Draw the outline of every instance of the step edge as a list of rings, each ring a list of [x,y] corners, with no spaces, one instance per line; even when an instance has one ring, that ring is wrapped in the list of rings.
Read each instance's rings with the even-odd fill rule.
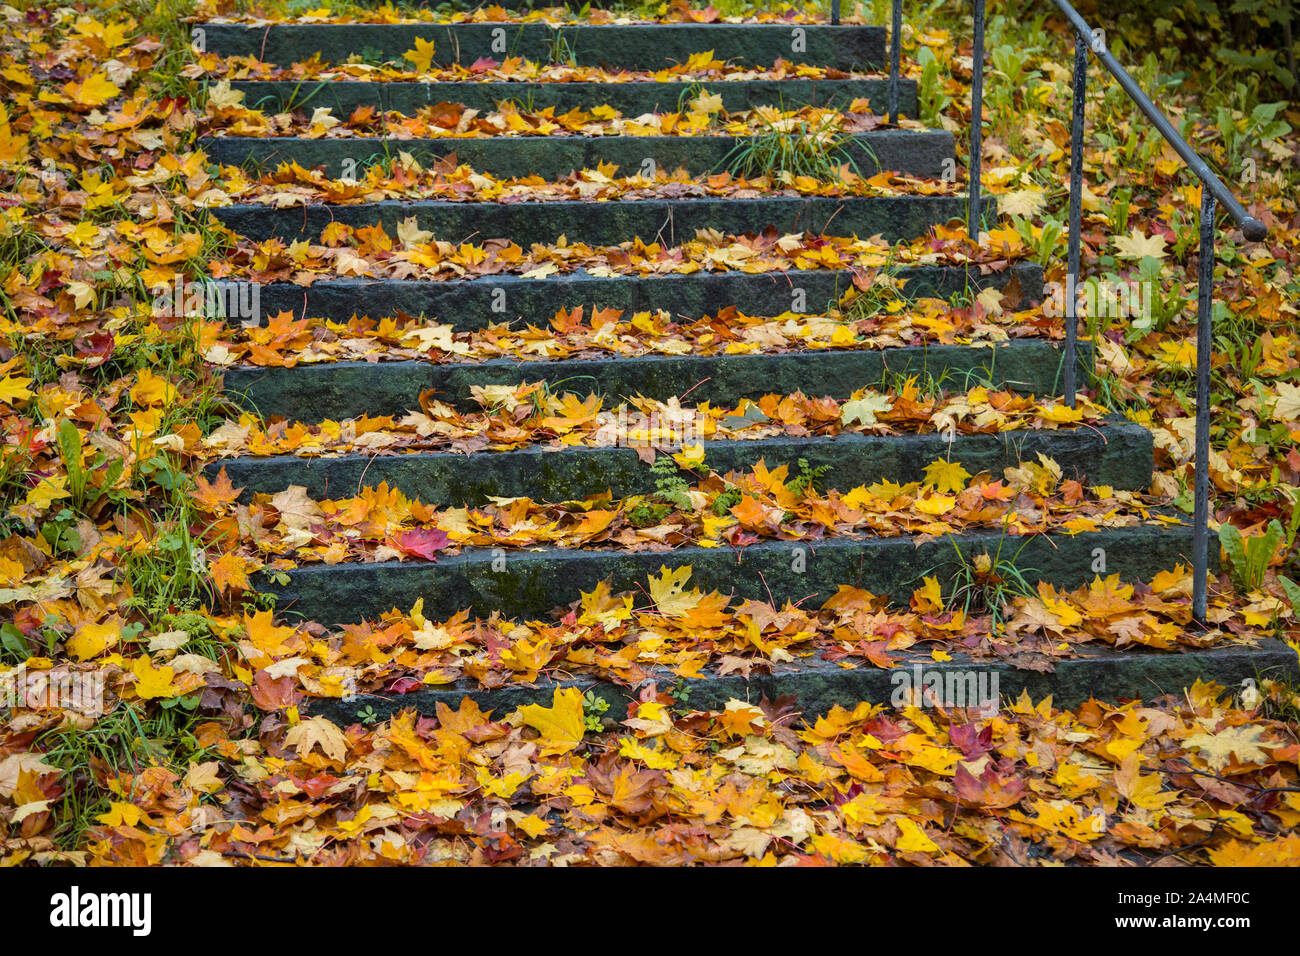
[[[799,685],[810,677],[836,678],[811,707],[799,707],[805,717],[823,716],[835,702],[850,707],[859,702],[889,703],[894,675],[922,664],[925,673],[945,674],[986,670],[999,676],[999,689],[1006,678],[1011,676],[1012,694],[1031,685],[1081,685],[1090,688],[1087,697],[1060,691],[1052,694],[1054,706],[1074,706],[1094,697],[1091,690],[1099,682],[1091,676],[1111,667],[1137,670],[1130,683],[1135,689],[1150,679],[1150,665],[1178,664],[1188,687],[1203,675],[1241,679],[1271,673],[1300,678],[1300,666],[1293,651],[1275,638],[1263,638],[1253,647],[1238,645],[1171,651],[1141,648],[1119,650],[1104,646],[1083,650],[1076,657],[1053,659],[1056,671],[1042,676],[1000,660],[983,660],[956,655],[948,663],[911,655],[894,668],[877,668],[864,663],[848,670],[815,655],[805,665],[775,669],[768,673],[749,678],[706,671],[701,677],[683,678],[667,668],[650,668],[648,678],[667,686],[682,685],[690,688],[696,702],[706,695],[706,710],[725,698],[755,701],[759,693],[773,700],[800,689]],[[636,688],[593,675],[558,681],[508,684],[497,688],[472,687],[468,679],[398,695],[358,694],[351,698],[306,697],[303,707],[307,713],[324,717],[343,726],[356,721],[358,712],[369,707],[382,719],[407,708],[432,715],[438,703],[457,708],[460,700],[473,698],[501,719],[517,706],[533,703],[550,706],[555,690],[575,688],[604,699],[613,708],[636,701]],[[1184,688],[1160,688],[1159,694],[1108,697],[1104,700],[1149,699]]]
[[[949,441],[939,433],[906,433],[891,435],[869,435],[846,433],[830,436],[768,436],[752,439],[699,439],[707,454],[710,449],[758,450],[775,446],[829,447],[840,446],[883,447],[940,445],[949,449],[980,440],[1003,440],[1009,442],[1028,436],[1066,435],[1072,437],[1094,434],[1099,430],[1082,427],[1075,429],[1042,429],[1026,428],[990,433],[964,433]],[[204,472],[213,474],[233,462],[280,467],[296,462],[361,464],[379,460],[467,461],[479,456],[508,457],[577,456],[605,452],[635,452],[631,447],[579,445],[554,447],[533,444],[510,449],[484,450],[470,453],[438,450],[427,450],[389,454],[366,454],[358,452],[308,455],[279,454],[266,456],[245,454],[211,460],[202,466]],[[1151,432],[1134,422],[1117,421],[1106,425],[1102,434],[1112,433],[1117,440],[1149,437]]]

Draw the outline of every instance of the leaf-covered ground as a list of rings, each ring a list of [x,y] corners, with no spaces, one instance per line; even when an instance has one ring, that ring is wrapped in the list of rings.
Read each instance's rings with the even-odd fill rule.
[[[436,72],[418,47],[402,63],[265,67],[192,54],[183,18],[429,20],[431,11],[129,2],[1,7],[0,46],[0,505],[0,689],[30,675],[0,724],[0,858],[7,863],[511,863],[1300,864],[1300,697],[1287,685],[1197,689],[1153,703],[1006,701],[998,714],[864,705],[804,722],[795,701],[734,702],[716,713],[691,709],[690,678],[705,667],[749,675],[817,653],[845,667],[891,668],[907,655],[1050,662],[1088,645],[1181,649],[1297,636],[1300,423],[1296,110],[1264,99],[1258,79],[1157,68],[1167,26],[1111,46],[1271,231],[1258,245],[1225,231],[1217,261],[1212,477],[1226,569],[1212,584],[1210,630],[1190,627],[1190,577],[1182,567],[1131,586],[1106,577],[1073,591],[998,592],[998,606],[950,606],[928,580],[904,608],[848,586],[816,606],[778,607],[695,589],[682,571],[656,574],[630,595],[597,588],[547,620],[426,619],[419,605],[337,629],[273,616],[248,575],[262,564],[395,558],[424,562],[462,544],[650,547],[909,530],[933,535],[968,526],[1075,530],[1150,519],[1190,505],[1198,187],[1111,83],[1091,84],[1084,203],[1084,269],[1097,280],[1150,283],[1144,315],[1085,317],[1104,374],[1079,415],[1054,402],[944,383],[870,382],[848,400],[781,394],[724,408],[681,399],[634,408],[712,423],[704,438],[1104,427],[1099,416],[1116,410],[1156,434],[1157,476],[1141,494],[1080,486],[1047,460],[991,476],[939,461],[914,484],[831,489],[787,469],[714,476],[702,448],[670,449],[677,473],[654,496],[550,503],[523,499],[461,509],[423,504],[382,486],[319,502],[297,488],[241,501],[230,482],[197,475],[214,456],[450,449],[474,455],[538,444],[589,446],[616,407],[599,396],[527,386],[480,392],[477,412],[428,400],[404,415],[315,423],[258,420],[220,399],[222,368],[409,359],[437,362],[844,349],[1061,336],[1060,324],[996,291],[956,305],[900,297],[893,265],[1037,260],[1063,280],[1071,38],[990,3],[983,178],[1008,218],[975,246],[955,226],[892,249],[870,238],[703,234],[675,245],[517,245],[339,225],[311,244],[238,240],[203,213],[237,201],[279,206],[418,198],[496,201],[714,196],[954,194],[964,184],[839,170],[838,178],[585,169],[559,181],[497,178],[451,163],[428,169],[405,157],[346,181],[294,165],[256,175],[211,164],[195,143],[199,131],[373,135],[384,120],[417,135],[721,133],[819,117],[725,116],[706,86],[742,78],[708,55],[652,78],[699,81],[702,94],[671,118],[435,108],[416,118],[258,113],[220,84],[205,101],[197,78],[633,80],[596,71],[511,61]],[[161,312],[155,290],[208,275],[310,283],[338,275],[437,278],[577,269],[618,273],[855,268],[855,292],[822,315],[630,315],[568,306],[549,325],[456,332],[434,317],[275,318],[258,330]],[[600,677],[640,688],[631,713],[607,713],[574,691],[506,715],[463,707],[340,728],[300,710],[310,699],[474,681],[490,688],[560,674]],[[942,7],[904,28],[904,69],[919,82],[922,124],[966,133],[970,24]],[[681,2],[640,13],[673,21],[814,20],[821,11],[692,8]],[[72,677],[103,680],[103,694],[82,706],[56,706],[47,689]],[[486,9],[471,16],[500,23],[578,15]],[[831,75],[790,62],[752,77]],[[882,120],[863,111],[827,126],[866,129]]]

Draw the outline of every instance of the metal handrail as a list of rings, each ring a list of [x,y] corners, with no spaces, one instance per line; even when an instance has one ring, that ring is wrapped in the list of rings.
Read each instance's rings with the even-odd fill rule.
[[[1079,60],[1079,47],[1081,43],[1088,48],[1116,79],[1124,90],[1188,166],[1209,188],[1217,202],[1227,210],[1235,222],[1242,227],[1246,240],[1261,241],[1268,233],[1267,227],[1260,221],[1251,217],[1200,156],[1178,133],[1170,121],[1149,99],[1131,76],[1106,48],[1102,31],[1092,29],[1067,0],[1054,0],[1055,4],[1071,22],[1076,31],[1076,65]]]
[[[1053,0],[1076,31],[1074,74],[1072,88],[1071,178],[1069,221],[1069,253],[1066,292],[1065,400],[1073,408],[1076,400],[1077,296],[1080,262],[1082,167],[1085,98],[1088,51],[1092,52],[1202,183],[1198,264],[1197,379],[1193,529],[1193,619],[1204,626],[1208,600],[1209,422],[1213,297],[1213,280],[1216,204],[1223,205],[1249,242],[1265,238],[1269,229],[1249,214],[1107,49],[1102,31],[1093,30],[1067,0]]]
[[[980,221],[981,199],[980,166],[982,142],[982,103],[984,52],[985,0],[973,0],[973,35],[971,101],[972,119],[970,133],[967,218],[968,236],[978,241]],[[902,33],[902,0],[893,0],[891,12],[890,55],[890,70],[888,90],[888,122],[897,126],[899,115],[899,93]],[[832,0],[832,23],[838,23],[839,0]]]
[[[1067,0],[1053,0],[1076,31],[1072,102],[1069,239],[1065,303],[1064,398],[1071,409],[1077,404],[1077,296],[1080,261],[1083,139],[1088,51],[1092,52],[1202,183],[1198,281],[1197,388],[1193,533],[1193,618],[1203,626],[1206,621],[1208,585],[1209,418],[1214,253],[1216,205],[1223,205],[1248,241],[1260,241],[1269,233],[1266,225],[1251,216],[1106,48],[1103,32],[1092,29]],[[970,147],[967,220],[968,235],[978,241],[980,218],[980,182],[984,48],[984,0],[973,0],[973,28]],[[897,124],[901,49],[901,0],[893,0],[889,94],[889,122]],[[833,0],[833,22],[839,22],[839,0]]]

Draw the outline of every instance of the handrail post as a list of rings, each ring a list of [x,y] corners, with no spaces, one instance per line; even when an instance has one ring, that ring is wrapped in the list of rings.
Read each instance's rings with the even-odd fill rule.
[[[901,63],[901,41],[902,7],[901,0],[892,0],[891,46],[891,62],[889,92],[889,123],[897,126],[899,111],[899,87]]]
[[[968,198],[968,235],[978,243],[980,226],[980,191],[982,132],[982,96],[984,57],[984,0],[974,0],[973,69],[971,99],[972,116],[971,120]]]
[[[1193,618],[1198,624],[1205,625],[1207,616],[1208,560],[1210,387],[1212,358],[1213,276],[1215,253],[1214,225],[1216,202],[1213,193],[1202,184],[1198,281],[1197,371],[1193,540]]]
[[[1068,262],[1064,303],[1065,341],[1064,396],[1068,407],[1075,408],[1077,392],[1076,374],[1077,368],[1077,308],[1080,277],[1081,219],[1082,188],[1087,66],[1087,46],[1082,36],[1076,34],[1072,102],[1069,231]]]
[[[832,25],[840,25],[840,14],[841,0],[831,0],[831,19],[830,21]]]
[[[1067,0],[1053,0],[1074,27],[1076,38],[1071,167],[1070,256],[1068,280],[1077,285],[1080,241],[1084,91],[1086,68],[1085,37],[1091,38],[1091,50],[1103,66],[1201,182],[1201,198],[1198,274],[1198,305],[1196,359],[1197,396],[1195,413],[1192,565],[1193,575],[1192,616],[1198,625],[1207,625],[1208,589],[1210,486],[1210,415],[1213,327],[1213,292],[1215,253],[1215,213],[1220,204],[1240,227],[1246,241],[1257,242],[1267,237],[1268,227],[1249,213],[1161,112],[1106,47],[1102,31],[1094,31]],[[1072,348],[1071,339],[1077,332],[1077,288],[1070,289],[1067,298],[1067,352]],[[1073,399],[1074,360],[1070,358],[1065,378]]]

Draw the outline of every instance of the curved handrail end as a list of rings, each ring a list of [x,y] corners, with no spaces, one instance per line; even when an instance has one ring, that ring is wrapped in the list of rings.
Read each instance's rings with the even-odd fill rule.
[[[1241,222],[1241,229],[1246,240],[1254,242],[1263,240],[1268,235],[1268,227],[1260,221],[1252,217],[1248,217]]]

